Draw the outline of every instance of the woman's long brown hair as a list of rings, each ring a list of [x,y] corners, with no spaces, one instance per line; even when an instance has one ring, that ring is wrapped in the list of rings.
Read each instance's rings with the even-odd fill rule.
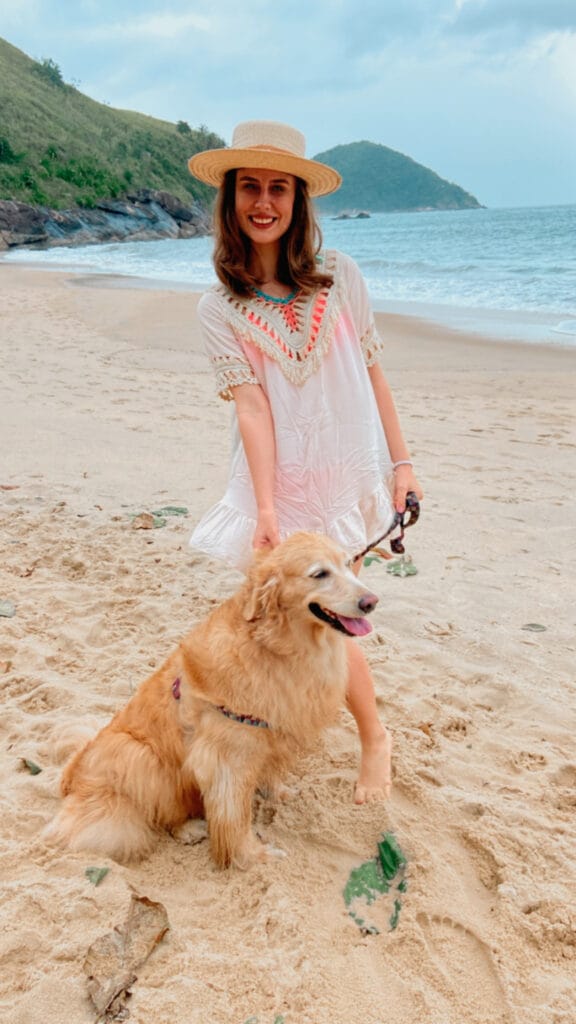
[[[309,293],[321,287],[333,285],[333,277],[319,270],[315,259],[322,245],[322,235],[314,214],[306,183],[296,176],[294,205],[291,225],[280,241],[280,252],[276,274],[278,281],[292,289],[298,289],[305,293]],[[214,211],[215,235],[214,264],[218,278],[231,292],[240,297],[248,297],[259,284],[250,270],[251,243],[240,229],[235,212],[236,169],[226,173],[223,183],[219,190]]]

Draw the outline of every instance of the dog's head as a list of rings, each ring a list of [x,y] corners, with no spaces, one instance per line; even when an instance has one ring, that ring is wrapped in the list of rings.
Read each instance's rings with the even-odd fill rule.
[[[365,617],[375,608],[379,598],[360,583],[347,564],[347,555],[336,543],[321,535],[301,532],[294,534],[272,551],[262,551],[255,555],[247,580],[244,616],[249,621],[276,619],[283,616],[294,626],[302,628],[313,625],[330,628],[349,636],[363,636],[370,632],[372,627]]]

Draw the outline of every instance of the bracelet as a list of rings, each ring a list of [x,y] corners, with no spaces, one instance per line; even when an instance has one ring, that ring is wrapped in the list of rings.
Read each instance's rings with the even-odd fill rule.
[[[392,470],[395,471],[399,467],[405,465],[413,467],[413,462],[408,459],[404,459],[396,461],[392,465]]]

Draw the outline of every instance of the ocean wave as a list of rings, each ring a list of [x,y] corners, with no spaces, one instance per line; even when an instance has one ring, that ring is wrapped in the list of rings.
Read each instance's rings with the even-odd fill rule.
[[[576,314],[576,206],[529,209],[460,211],[408,214],[379,214],[355,222],[322,220],[325,247],[344,250],[360,265],[373,300],[407,302],[416,301],[493,310],[520,310],[547,313],[564,323],[571,323]],[[2,257],[9,261],[23,261],[51,267],[81,268],[86,273],[124,274],[203,290],[216,280],[211,261],[212,238],[119,243],[70,249],[18,250]]]
[[[448,274],[455,274],[478,273],[482,271],[479,265],[474,263],[448,264],[436,264],[419,260],[399,261],[378,259],[380,258],[366,259],[360,258],[358,262],[364,274],[370,276],[387,273],[403,275],[408,274],[421,274],[427,276],[440,276]]]
[[[562,334],[576,337],[576,319],[572,320],[564,321],[559,324],[551,328],[554,333]]]

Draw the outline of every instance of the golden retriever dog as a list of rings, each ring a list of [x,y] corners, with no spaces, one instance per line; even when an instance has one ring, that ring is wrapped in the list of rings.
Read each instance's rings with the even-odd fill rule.
[[[273,796],[280,795],[282,776],[300,753],[310,748],[344,703],[347,678],[347,636],[365,635],[372,628],[364,616],[375,608],[378,598],[359,582],[347,564],[346,554],[332,541],[317,534],[296,533],[273,550],[257,553],[243,586],[189,633],[162,666],[143,683],[125,708],[66,763],[61,782],[63,806],[45,833],[46,838],[76,851],[88,850],[124,862],[146,856],[160,830],[177,831],[190,817],[206,817],[212,856],[217,865],[242,867],[283,854],[262,843],[252,831],[252,801],[257,789]]]

